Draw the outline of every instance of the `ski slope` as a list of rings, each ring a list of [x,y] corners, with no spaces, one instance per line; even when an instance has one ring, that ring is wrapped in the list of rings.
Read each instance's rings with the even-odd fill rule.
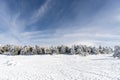
[[[82,57],[78,55],[44,55],[20,56],[12,56],[0,55],[0,80],[120,80],[120,61],[119,59],[115,59],[110,56],[112,55],[91,55],[86,57]]]

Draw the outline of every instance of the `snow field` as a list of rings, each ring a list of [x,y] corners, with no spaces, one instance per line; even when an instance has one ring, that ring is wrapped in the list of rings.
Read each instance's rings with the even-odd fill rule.
[[[0,80],[120,80],[120,61],[119,59],[115,59],[112,57],[112,53],[110,56],[110,54],[108,55],[91,55],[84,57],[82,57],[78,55],[41,55],[23,56],[10,56],[0,55]]]

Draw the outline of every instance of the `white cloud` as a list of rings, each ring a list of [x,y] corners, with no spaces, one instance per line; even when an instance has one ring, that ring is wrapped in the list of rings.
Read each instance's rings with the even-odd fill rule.
[[[77,37],[92,37],[95,38],[93,37],[100,38],[119,38],[120,40],[120,35],[110,34],[97,33],[72,33],[70,34],[64,34],[63,37],[72,37],[70,38],[74,37],[72,38]]]
[[[26,36],[31,36],[34,35],[32,36],[38,35],[44,32],[42,31],[34,31],[30,32],[25,32],[21,33],[21,35]]]

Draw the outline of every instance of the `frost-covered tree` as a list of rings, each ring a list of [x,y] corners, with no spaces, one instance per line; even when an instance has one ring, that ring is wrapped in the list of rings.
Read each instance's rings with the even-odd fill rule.
[[[4,47],[0,46],[0,54],[3,54],[4,52],[3,48]]]
[[[79,51],[79,55],[81,55],[81,56],[87,56],[90,53],[87,51],[88,48],[86,46],[82,46],[81,48],[78,48],[78,51]],[[82,50],[84,50],[82,51]],[[82,49],[81,49],[82,48]]]
[[[52,52],[50,48],[45,48],[45,54],[52,54]]]
[[[38,53],[38,49],[37,51],[36,47],[32,47],[31,53],[35,55],[39,54]]]
[[[96,54],[94,55],[100,54],[99,49],[95,47],[93,47],[91,51],[91,54]]]
[[[99,48],[99,53],[104,54],[103,49],[103,47],[99,46],[98,50]]]
[[[59,54],[59,49],[56,47],[51,47],[52,54]]]
[[[34,50],[33,48],[33,53],[38,54],[43,54],[42,50],[40,46],[35,45]]]
[[[114,52],[113,57],[115,58],[116,57],[120,58],[120,46],[115,46],[114,48]]]
[[[60,54],[65,54],[66,52],[66,46],[62,46],[64,45],[56,47],[58,48]]]
[[[89,46],[87,52],[90,54],[92,51],[92,47]]]
[[[76,52],[74,47],[73,45],[70,49],[70,53],[68,53],[72,55],[76,54]]]
[[[10,54],[11,55],[19,55],[21,50],[22,49],[18,46],[11,46],[10,50],[8,51]]]
[[[114,51],[111,50],[113,49],[109,47],[105,47],[103,50],[105,54],[110,54]]]
[[[23,55],[32,55],[33,53],[32,52],[33,48],[29,46],[24,46],[21,50],[20,54]]]

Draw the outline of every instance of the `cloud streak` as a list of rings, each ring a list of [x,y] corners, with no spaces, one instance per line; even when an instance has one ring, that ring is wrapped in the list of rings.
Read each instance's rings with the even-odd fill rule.
[[[51,0],[46,0],[46,2],[37,9],[33,14],[30,19],[30,21],[31,19],[30,24],[37,22],[47,11],[50,6],[50,4]]]

